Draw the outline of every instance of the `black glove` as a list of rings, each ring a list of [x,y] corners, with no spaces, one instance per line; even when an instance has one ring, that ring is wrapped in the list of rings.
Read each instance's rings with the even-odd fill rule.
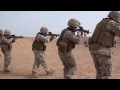
[[[12,43],[14,43],[16,39],[14,38],[13,37]]]

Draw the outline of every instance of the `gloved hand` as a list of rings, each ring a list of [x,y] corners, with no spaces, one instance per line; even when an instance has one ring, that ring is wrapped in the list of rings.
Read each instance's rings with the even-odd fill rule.
[[[50,42],[50,36],[46,36],[47,41]]]
[[[47,43],[43,44],[46,46],[49,44]]]
[[[13,37],[12,43],[14,43],[16,39],[14,38]]]
[[[9,38],[10,42],[13,42],[14,38],[10,38],[10,40]]]
[[[80,39],[81,35],[80,32],[77,32],[77,37],[79,37]]]

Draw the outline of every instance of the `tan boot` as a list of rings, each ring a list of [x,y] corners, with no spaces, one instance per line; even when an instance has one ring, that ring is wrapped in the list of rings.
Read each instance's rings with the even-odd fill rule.
[[[38,78],[39,76],[37,73],[32,71],[32,78]]]
[[[54,70],[50,69],[52,70],[46,71],[47,73],[47,75],[53,74],[54,72]]]
[[[8,73],[11,72],[8,68],[9,67],[4,67],[3,71]]]

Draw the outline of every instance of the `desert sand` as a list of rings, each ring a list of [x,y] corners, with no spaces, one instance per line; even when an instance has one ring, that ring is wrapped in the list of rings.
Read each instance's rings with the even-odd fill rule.
[[[1,52],[0,65],[0,79],[34,79],[32,78],[31,77],[31,72],[34,61],[34,55],[32,51],[32,43],[34,39],[35,38],[25,38],[23,39],[17,39],[15,43],[13,43],[12,56],[12,61],[10,66],[10,70],[13,72],[8,73],[4,73],[3,70],[4,58],[2,53]],[[76,60],[77,66],[77,71],[75,73],[74,79],[95,79],[96,72],[91,55],[90,54],[88,47],[85,47],[83,43],[81,41],[80,45],[77,45],[75,49],[73,51],[74,56]],[[38,72],[40,76],[40,77],[36,79],[63,79],[63,66],[61,61],[58,55],[58,52],[56,44],[56,39],[47,45],[46,56],[46,61],[49,67],[55,71],[52,75],[46,75],[46,72],[40,66],[40,70],[39,68]],[[112,48],[113,53],[112,58],[112,79],[120,79],[120,47],[120,43],[118,40],[117,42],[117,46]]]

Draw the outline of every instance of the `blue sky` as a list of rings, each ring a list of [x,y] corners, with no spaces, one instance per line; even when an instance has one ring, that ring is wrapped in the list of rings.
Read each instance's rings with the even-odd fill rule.
[[[95,28],[97,23],[102,19],[106,17],[110,11],[0,11],[0,28],[4,30],[5,29],[6,29],[10,30],[12,34],[28,36],[35,36],[38,31],[39,33],[39,31],[42,26],[46,27],[50,30],[48,31],[52,31],[53,33],[60,34],[60,33],[63,29],[67,27],[67,23],[69,19],[73,18],[78,19],[81,23],[81,24],[84,28],[85,29],[90,30],[88,31],[93,32]],[[92,33],[88,35],[89,36],[93,35],[92,34]]]

